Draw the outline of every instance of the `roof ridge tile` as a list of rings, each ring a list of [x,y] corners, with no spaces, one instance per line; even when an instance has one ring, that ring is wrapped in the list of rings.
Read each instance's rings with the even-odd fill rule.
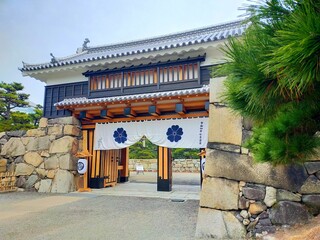
[[[33,71],[57,67],[67,65],[71,65],[86,62],[92,62],[110,58],[114,59],[120,57],[144,53],[148,53],[187,46],[225,39],[230,36],[238,36],[242,35],[249,24],[244,22],[245,19],[241,19],[229,22],[191,30],[172,34],[168,34],[157,37],[114,44],[92,47],[87,47],[85,51],[77,53],[73,55],[54,59],[57,61],[54,63],[31,64],[23,63],[23,68],[19,69],[23,72]]]

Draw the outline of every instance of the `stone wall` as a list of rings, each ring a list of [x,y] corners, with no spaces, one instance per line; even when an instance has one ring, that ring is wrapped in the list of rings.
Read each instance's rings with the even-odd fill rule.
[[[172,163],[172,171],[175,172],[200,172],[200,160],[198,159],[174,159]],[[144,171],[156,172],[157,170],[157,159],[130,159],[129,162],[129,170],[131,171],[135,171],[135,168],[136,164],[140,164],[144,166]]]
[[[65,118],[49,119],[43,118],[40,121],[39,128],[26,131],[17,131],[0,133],[0,146],[1,150],[0,157],[0,172],[14,172],[17,177],[17,187],[29,190],[34,190],[40,192],[65,193],[75,190],[76,166],[77,160],[73,155],[78,152],[81,134],[80,124],[78,120],[72,117]]]
[[[277,228],[283,225],[292,225],[298,223],[304,223],[320,212],[320,158],[316,157],[302,165],[291,165],[273,166],[267,163],[255,163],[248,149],[242,147],[243,143],[251,133],[251,126],[250,121],[243,120],[240,116],[233,115],[228,108],[220,102],[218,94],[221,90],[223,78],[219,78],[211,82],[209,122],[209,138],[203,184],[200,199],[200,206],[196,234],[197,239],[209,238],[226,239],[241,239],[260,236],[267,233],[275,232]]]
[[[200,159],[174,159],[172,163],[172,171],[175,172],[186,172],[199,173],[200,171]]]
[[[129,159],[129,171],[135,171],[136,169],[136,165],[143,165],[144,171],[152,172],[156,172],[157,170],[157,159]]]

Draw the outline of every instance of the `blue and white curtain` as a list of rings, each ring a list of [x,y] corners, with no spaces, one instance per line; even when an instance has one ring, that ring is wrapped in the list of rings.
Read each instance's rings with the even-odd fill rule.
[[[97,124],[96,123],[94,143],[94,150],[105,150],[126,148],[136,143],[144,136],[154,144],[159,146],[171,148],[205,148],[208,141],[208,118],[193,118],[191,119],[154,120],[150,121],[128,122]]]

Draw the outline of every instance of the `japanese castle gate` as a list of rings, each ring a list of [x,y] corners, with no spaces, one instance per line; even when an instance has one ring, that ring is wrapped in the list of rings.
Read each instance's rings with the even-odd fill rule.
[[[128,181],[129,173],[128,164],[129,146],[140,140],[144,136],[158,146],[158,191],[170,191],[172,180],[170,149],[175,147],[186,148],[205,148],[207,143],[209,107],[209,93],[210,71],[211,67],[222,63],[222,54],[219,50],[228,36],[241,36],[246,28],[238,21],[230,23],[164,36],[137,41],[96,47],[88,46],[89,40],[85,40],[82,47],[78,49],[76,54],[68,57],[58,58],[51,54],[51,62],[40,64],[24,64],[21,70],[23,75],[32,77],[46,83],[44,102],[44,117],[51,118],[73,116],[79,119],[82,125],[83,148],[93,155],[88,158],[89,166],[87,176],[88,185],[102,187],[113,185],[118,181],[123,182]]]

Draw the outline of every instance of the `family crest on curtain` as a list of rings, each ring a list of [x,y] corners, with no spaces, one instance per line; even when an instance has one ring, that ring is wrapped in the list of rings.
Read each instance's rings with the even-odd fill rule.
[[[208,118],[194,118],[190,119],[178,119],[162,120],[122,122],[116,123],[96,124],[94,143],[94,150],[106,150],[126,148],[136,143],[144,136],[154,144],[159,146],[171,148],[205,148],[208,141]]]

